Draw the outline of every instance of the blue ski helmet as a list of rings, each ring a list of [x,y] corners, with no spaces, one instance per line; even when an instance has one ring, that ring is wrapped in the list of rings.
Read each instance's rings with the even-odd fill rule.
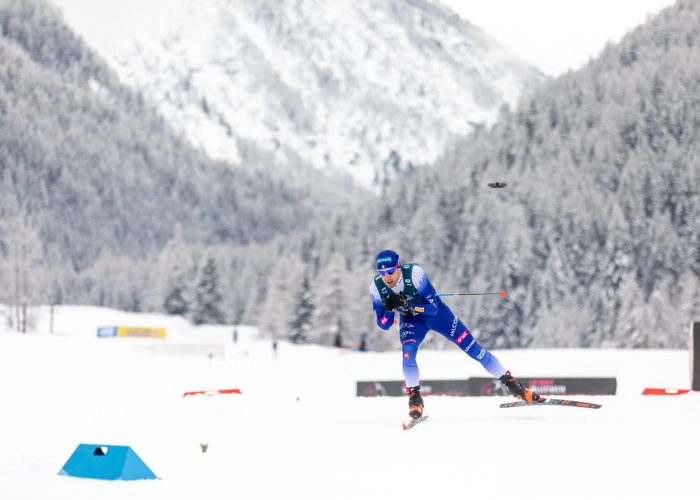
[[[385,269],[394,267],[398,265],[399,261],[399,256],[396,252],[386,249],[388,250],[383,250],[377,255],[376,260],[376,266],[377,270]]]

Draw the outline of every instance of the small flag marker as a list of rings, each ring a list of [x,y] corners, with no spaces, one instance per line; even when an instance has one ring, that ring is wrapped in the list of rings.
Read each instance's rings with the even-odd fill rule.
[[[672,396],[685,394],[691,391],[687,389],[663,388],[645,388],[642,393],[642,395],[653,395]]]
[[[223,394],[241,394],[241,390],[237,388],[231,389],[209,390],[197,391],[185,392],[182,397],[197,395],[202,395],[211,396]]]

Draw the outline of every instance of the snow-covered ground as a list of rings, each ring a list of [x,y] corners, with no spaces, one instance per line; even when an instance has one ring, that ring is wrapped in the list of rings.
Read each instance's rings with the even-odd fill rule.
[[[356,380],[401,378],[400,352],[371,353],[281,343],[275,359],[269,340],[257,340],[254,328],[239,327],[239,343],[232,343],[232,327],[210,326],[193,327],[180,318],[132,314],[90,307],[58,307],[54,318],[54,334],[50,336],[47,309],[41,310],[36,333],[21,335],[0,327],[0,499],[276,499],[520,499],[688,499],[700,497],[694,454],[700,446],[700,394],[654,397],[639,395],[645,387],[688,388],[689,364],[687,351],[542,350],[496,351],[499,358],[518,376],[616,376],[619,395],[580,397],[604,405],[600,410],[550,407],[499,409],[505,397],[448,398],[435,396],[425,398],[430,421],[406,433],[401,427],[407,412],[406,398],[355,398]],[[79,443],[129,445],[161,479],[149,481],[98,481],[56,475]],[[456,349],[420,352],[419,361],[425,379],[485,376],[480,366]],[[95,338],[96,327],[114,325],[168,327],[167,340]],[[185,391],[231,388],[240,388],[243,394],[182,397]],[[208,452],[202,453],[200,443],[209,443]]]

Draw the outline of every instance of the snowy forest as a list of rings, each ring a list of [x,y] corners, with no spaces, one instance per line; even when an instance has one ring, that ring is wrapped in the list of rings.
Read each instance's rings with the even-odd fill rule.
[[[689,323],[700,315],[700,3],[680,0],[582,68],[547,83],[524,97],[515,109],[504,108],[496,124],[457,140],[437,161],[398,178],[379,194],[366,191],[337,173],[324,173],[302,164],[280,164],[270,155],[243,144],[240,165],[211,160],[174,132],[143,97],[122,86],[107,66],[67,28],[56,11],[39,0],[0,0],[0,302],[17,306],[47,304],[92,304],[137,311],[161,311],[188,316],[195,323],[245,323],[259,326],[263,335],[331,345],[338,334],[350,346],[367,330],[371,349],[396,346],[396,337],[376,329],[368,293],[376,253],[386,247],[398,250],[404,262],[420,262],[439,291],[508,291],[506,300],[487,297],[446,299],[485,347],[685,347]],[[443,340],[432,335],[426,344],[439,348]],[[495,181],[507,183],[503,190],[487,187]]]

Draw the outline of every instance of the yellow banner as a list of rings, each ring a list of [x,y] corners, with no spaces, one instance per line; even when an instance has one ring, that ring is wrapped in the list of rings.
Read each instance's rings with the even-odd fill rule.
[[[159,338],[166,338],[166,328],[142,327],[129,327],[119,326],[117,329],[117,337],[136,337]]]

